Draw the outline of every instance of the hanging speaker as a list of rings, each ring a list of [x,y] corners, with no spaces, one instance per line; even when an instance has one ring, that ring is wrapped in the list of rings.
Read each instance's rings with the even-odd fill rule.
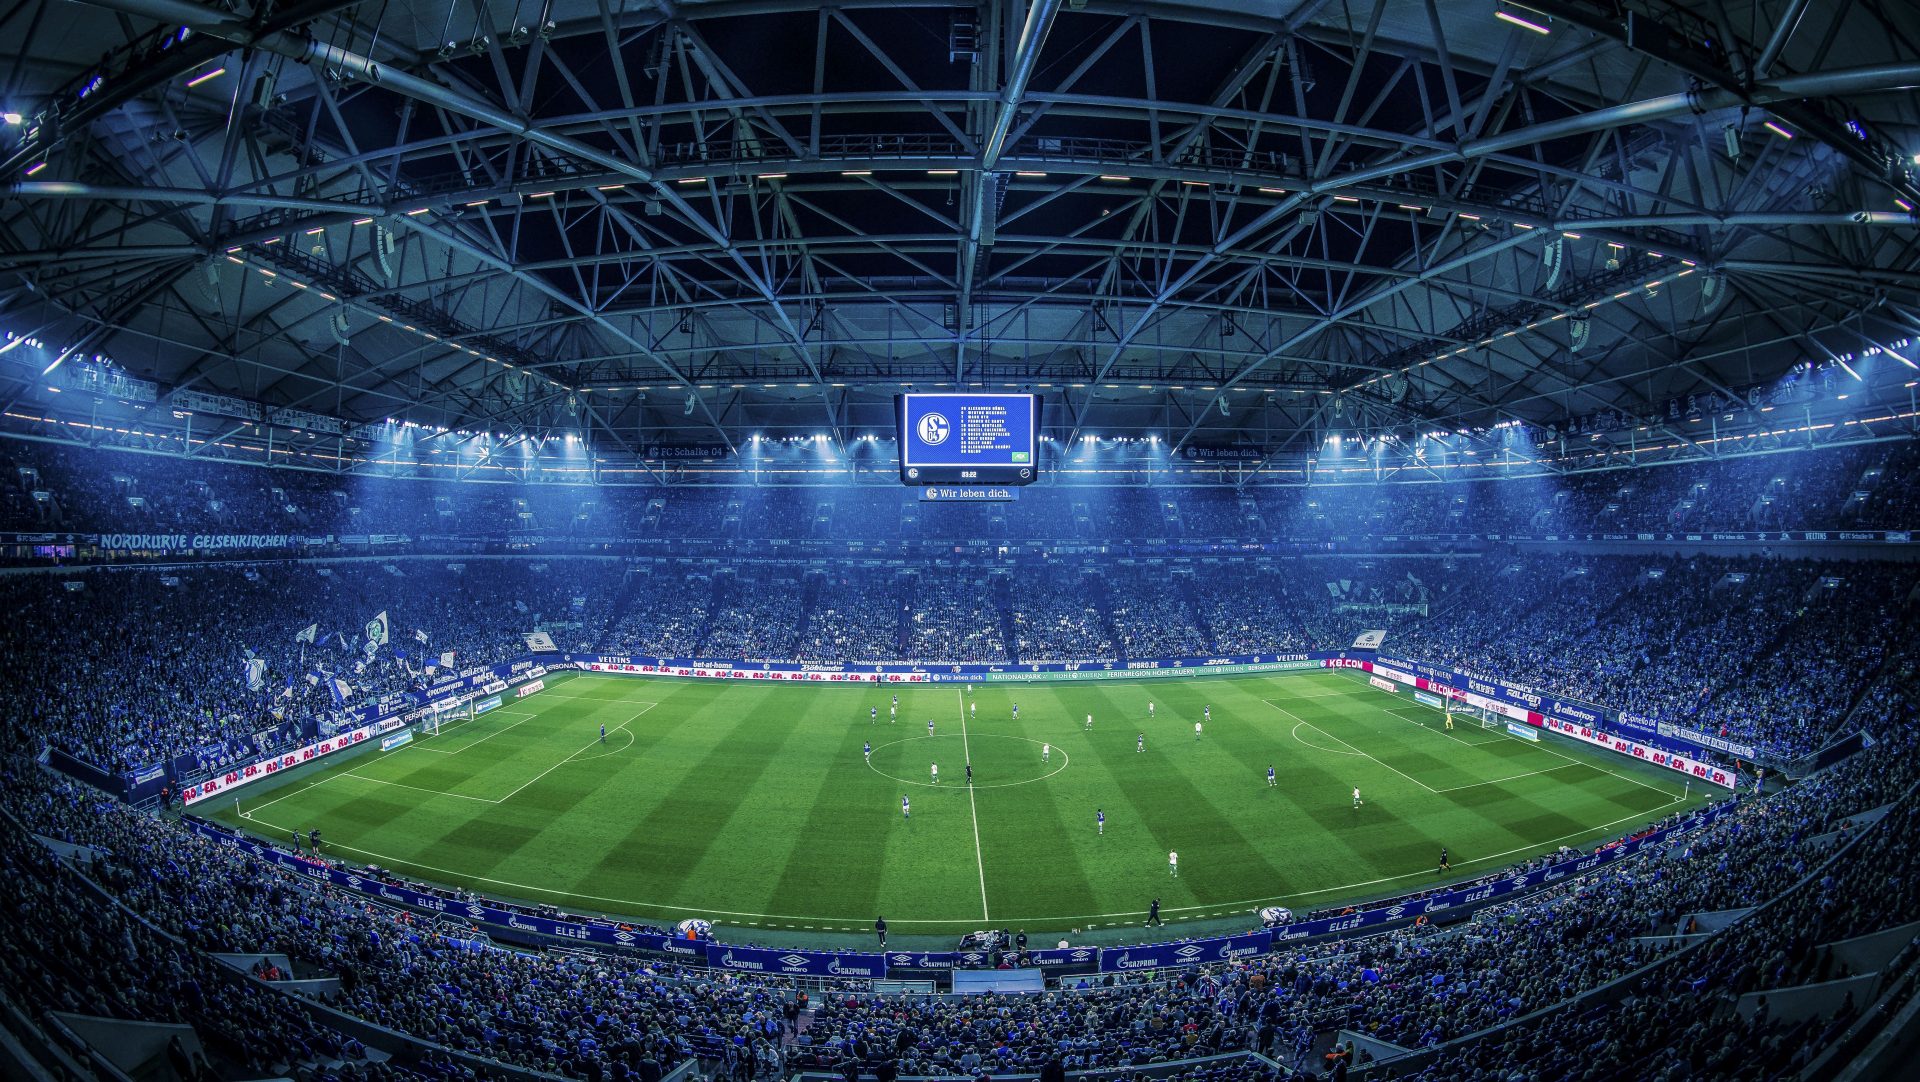
[[[396,246],[394,234],[383,224],[376,227],[373,250],[378,265],[384,277],[390,281],[395,277],[393,262]]]
[[[1548,271],[1548,275],[1544,288],[1549,291],[1555,287],[1564,265],[1564,239],[1556,237],[1542,251],[1542,262]]]
[[[335,311],[329,320],[329,328],[335,341],[342,346],[348,345],[350,341],[349,324],[346,311],[344,307]]]

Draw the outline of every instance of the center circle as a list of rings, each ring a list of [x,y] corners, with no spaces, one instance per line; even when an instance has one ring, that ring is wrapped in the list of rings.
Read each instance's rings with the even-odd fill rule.
[[[968,752],[974,767],[973,789],[985,789],[1017,786],[1045,780],[1065,770],[1068,764],[1068,753],[1057,744],[1051,745],[1048,759],[1042,760],[1044,741],[1012,735],[971,733],[964,736],[956,733],[902,738],[875,746],[866,764],[870,770],[901,784],[935,788],[965,788]],[[930,765],[939,764],[942,777],[937,785],[932,781]]]

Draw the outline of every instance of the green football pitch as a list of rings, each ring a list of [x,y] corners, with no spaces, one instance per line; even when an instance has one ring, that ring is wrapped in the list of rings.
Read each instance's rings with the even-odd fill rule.
[[[237,792],[234,805],[198,809],[272,840],[318,827],[332,855],[505,897],[662,921],[700,915],[722,925],[838,933],[865,930],[881,914],[901,933],[949,933],[993,925],[1054,933],[1137,926],[1156,896],[1167,920],[1241,917],[1263,904],[1307,908],[1434,885],[1440,847],[1450,849],[1454,877],[1622,833],[1708,795],[1665,772],[1551,737],[1530,743],[1461,716],[1449,733],[1439,712],[1340,672],[1275,676],[926,687],[804,686],[665,680],[591,674],[549,678],[549,689],[387,752],[372,749]],[[1211,719],[1197,739],[1193,726],[1210,704]],[[1168,850],[1179,852],[1179,877],[1169,873]]]

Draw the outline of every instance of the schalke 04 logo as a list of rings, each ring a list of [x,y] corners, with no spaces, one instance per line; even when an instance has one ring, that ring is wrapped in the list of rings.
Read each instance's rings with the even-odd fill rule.
[[[951,423],[943,414],[930,412],[921,417],[916,427],[917,433],[921,441],[928,446],[936,446],[944,442],[951,433]]]

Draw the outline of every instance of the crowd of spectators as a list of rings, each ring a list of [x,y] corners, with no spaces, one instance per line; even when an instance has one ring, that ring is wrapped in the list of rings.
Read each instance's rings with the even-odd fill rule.
[[[59,746],[107,770],[124,771],[180,755],[210,768],[257,751],[337,712],[328,679],[338,676],[350,687],[349,706],[413,687],[450,658],[455,668],[496,663],[526,652],[519,633],[543,626],[570,649],[592,645],[583,628],[606,620],[620,569],[608,562],[471,559],[463,561],[354,562],[323,566],[289,563],[154,570],[106,569],[63,575],[12,575],[0,580],[0,600],[15,617],[0,634],[15,662],[14,678],[0,692],[11,737],[43,733]],[[387,611],[390,644],[370,656],[363,651],[366,622]],[[263,661],[258,690],[251,686],[249,659]],[[308,626],[315,627],[311,643],[300,640]]]
[[[185,771],[220,768],[340,724],[331,680],[345,681],[351,706],[420,688],[442,670],[499,663],[526,652],[522,633],[544,629],[562,650],[691,658],[923,664],[1101,661],[1346,649],[1361,629],[1386,630],[1385,654],[1449,667],[1752,744],[1776,762],[1814,750],[1914,623],[1918,573],[1910,563],[1653,555],[1490,555],[1478,557],[1271,557],[982,564],[963,561],[821,570],[804,561],[753,561],[718,567],[681,560],[473,558],[128,568],[0,577],[0,601],[18,615],[0,634],[17,667],[0,697],[13,747],[47,742],[114,773],[176,759]],[[391,643],[369,655],[362,650],[367,619],[386,611]],[[249,658],[263,664],[254,688]]]
[[[372,1061],[358,1041],[321,1023],[300,1001],[227,973],[203,953],[127,913],[87,885],[74,870],[12,819],[0,820],[0,871],[10,884],[0,908],[0,982],[14,1006],[37,1018],[54,1010],[99,1018],[191,1026],[202,1048],[190,1053],[177,1041],[166,1052],[175,1077],[186,1079],[283,1076],[302,1065],[319,1078],[381,1082],[415,1075]],[[106,798],[54,780],[29,761],[9,757],[4,773],[14,814],[28,813],[34,825],[68,836],[106,841],[127,850],[144,831],[126,811]],[[154,852],[164,855],[178,845],[178,836],[166,837]],[[100,863],[89,863],[83,871],[106,871]]]
[[[1402,619],[1389,638],[1389,653],[1503,677],[1536,688],[1755,744],[1779,759],[1810,751],[1882,664],[1886,648],[1917,615],[1910,597],[1920,576],[1909,563],[1608,556],[1570,560],[1540,557],[1505,561],[1482,578],[1484,587],[1426,619]]]
[[[711,628],[704,645],[699,649],[702,655],[729,659],[768,660],[791,660],[794,656],[795,639],[805,610],[805,588],[792,570],[766,571],[756,568],[744,573],[721,578],[723,600],[714,611]]]
[[[1123,660],[1203,656],[1210,646],[1191,608],[1190,593],[1193,574],[1167,574],[1162,568],[1149,573],[1133,565],[1116,565],[1103,573],[1115,640]]]
[[[876,574],[857,570],[835,571],[818,576],[816,600],[809,613],[807,623],[797,645],[795,658],[804,661],[869,663],[908,656],[901,640],[901,616],[907,607],[901,596],[906,584],[896,570],[889,569]]]
[[[1009,661],[1005,621],[1000,617],[1007,592],[1006,576],[984,576],[970,569],[942,568],[915,576],[908,598],[907,635],[908,656],[929,663],[1004,663]]]
[[[602,638],[599,648],[606,653],[677,657],[696,657],[714,602],[715,585],[710,575],[685,572],[677,567],[663,564],[647,568],[648,573],[632,575],[627,585],[623,605]]]
[[[1099,574],[1092,569],[1050,567],[1025,573],[1010,592],[1018,660],[1033,662],[1084,660],[1114,660],[1116,654],[1106,619],[1097,604],[1103,585]]]

